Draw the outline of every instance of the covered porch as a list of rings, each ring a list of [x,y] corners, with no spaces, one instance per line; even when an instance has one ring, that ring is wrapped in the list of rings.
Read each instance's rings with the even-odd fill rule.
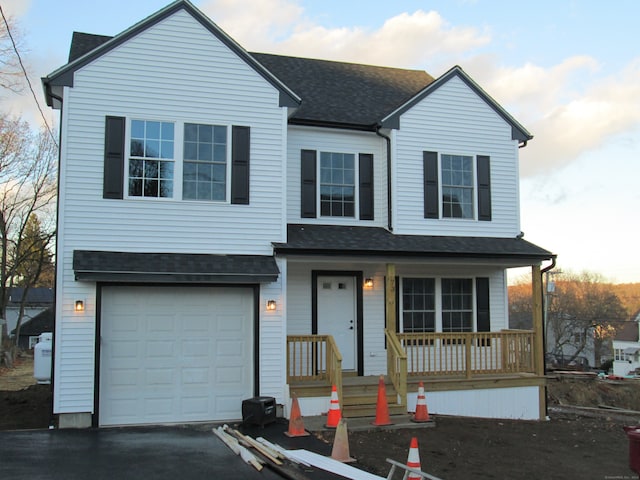
[[[297,395],[313,414],[326,413],[332,384],[336,386],[343,414],[347,416],[374,416],[379,376],[384,375],[390,413],[406,413],[414,408],[419,381],[423,381],[428,400],[434,398],[444,406],[457,402],[462,412],[468,403],[481,402],[498,405],[492,414],[500,416],[500,408],[511,412],[507,418],[544,418],[546,411],[544,389],[544,364],[542,308],[542,261],[555,258],[552,254],[519,238],[457,238],[395,235],[377,228],[364,228],[290,225],[288,243],[275,245],[276,256],[286,257],[287,306],[286,377],[289,393]],[[506,269],[524,266],[531,268],[533,327],[529,330],[509,330]],[[504,404],[508,402],[523,405],[524,415]],[[484,415],[478,408],[475,416]]]

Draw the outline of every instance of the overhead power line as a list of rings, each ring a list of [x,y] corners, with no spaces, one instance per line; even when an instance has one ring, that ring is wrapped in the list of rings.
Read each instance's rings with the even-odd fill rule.
[[[10,27],[1,5],[0,6],[0,13],[6,27],[8,35],[10,39],[21,68],[32,95],[44,123],[45,127],[57,148],[59,148],[57,140],[49,125],[35,93],[19,52],[15,41],[11,32]]]

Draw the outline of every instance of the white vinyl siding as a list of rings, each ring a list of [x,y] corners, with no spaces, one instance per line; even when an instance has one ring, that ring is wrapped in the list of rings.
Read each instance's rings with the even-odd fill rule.
[[[374,133],[368,133],[330,129],[303,127],[294,126],[289,128],[287,155],[287,223],[294,223],[339,224],[346,225],[387,226],[387,186],[386,145],[385,140]],[[317,151],[318,165],[320,152],[334,152],[354,154],[356,167],[358,163],[358,153],[364,153],[373,154],[374,162],[374,221],[359,221],[358,204],[359,200],[356,194],[356,208],[355,217],[334,217],[321,215],[318,201],[317,218],[301,218],[301,150],[313,150]],[[320,191],[319,172],[316,181],[318,196]],[[358,175],[356,175],[356,193],[357,191]]]
[[[285,240],[283,196],[284,174],[284,151],[286,147],[286,109],[279,107],[279,92],[268,82],[186,12],[181,10],[156,24],[78,70],[74,76],[74,87],[65,87],[61,124],[64,134],[61,151],[58,231],[58,282],[56,309],[54,413],[93,412],[94,398],[95,284],[75,281],[72,265],[72,254],[75,249],[112,251],[272,255],[271,243]],[[105,123],[106,115],[142,119],[251,127],[250,205],[234,205],[224,202],[143,199],[137,198],[120,200],[102,199]],[[80,315],[72,312],[73,301],[85,299],[86,311]],[[266,390],[281,393],[281,387],[265,382]],[[282,322],[282,316],[273,316],[275,322]]]
[[[518,142],[511,139],[511,127],[488,105],[459,78],[454,77],[401,116],[399,130],[393,132],[394,142],[393,198],[394,212],[394,234],[514,237],[520,232],[519,220],[518,163]],[[442,154],[471,156],[482,155],[490,156],[491,179],[492,220],[487,222],[474,219],[424,219],[423,151],[430,151]]]

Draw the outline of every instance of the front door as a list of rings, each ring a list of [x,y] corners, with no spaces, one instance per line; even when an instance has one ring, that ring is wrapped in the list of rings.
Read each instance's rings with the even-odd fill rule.
[[[318,276],[317,283],[317,334],[324,335],[332,335],[342,356],[342,370],[357,371],[357,329],[356,306],[356,282],[354,276]]]

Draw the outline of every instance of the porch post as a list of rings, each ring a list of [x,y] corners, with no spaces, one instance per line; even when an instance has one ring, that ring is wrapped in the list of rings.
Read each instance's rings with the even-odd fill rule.
[[[396,287],[396,273],[395,264],[387,264],[386,267],[385,292],[386,302],[386,327],[391,333],[396,331]]]
[[[544,352],[543,325],[543,308],[542,301],[543,295],[541,270],[539,265],[532,265],[532,309],[534,337],[534,370],[537,376],[544,376]]]

